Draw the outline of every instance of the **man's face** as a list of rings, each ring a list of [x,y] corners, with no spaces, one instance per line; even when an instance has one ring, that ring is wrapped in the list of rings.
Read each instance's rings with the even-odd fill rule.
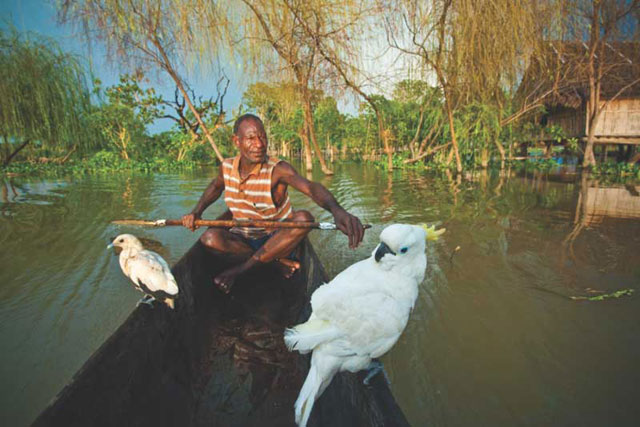
[[[259,121],[252,119],[247,119],[240,124],[237,135],[233,135],[233,140],[239,150],[242,157],[251,164],[261,163],[265,160],[267,152],[268,140],[263,126]]]

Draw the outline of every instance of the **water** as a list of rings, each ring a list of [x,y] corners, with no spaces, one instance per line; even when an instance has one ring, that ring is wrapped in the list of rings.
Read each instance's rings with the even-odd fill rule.
[[[348,249],[346,237],[336,232],[313,231],[311,239],[331,277],[356,260],[369,256],[384,225],[395,222],[443,224],[449,230],[440,242],[428,246],[429,265],[426,279],[404,335],[384,360],[395,396],[413,425],[637,425],[640,419],[640,369],[640,204],[636,186],[606,188],[585,179],[556,180],[540,175],[524,177],[474,175],[460,181],[401,171],[389,175],[368,165],[336,164],[336,176],[313,176],[329,188],[344,207],[374,225],[357,251]],[[4,182],[0,202],[0,396],[0,424],[15,426],[28,425],[83,363],[131,312],[140,296],[121,273],[114,253],[105,251],[111,237],[122,232],[134,232],[174,264],[200,235],[177,227],[154,229],[113,226],[108,221],[123,218],[177,218],[192,208],[215,171],[202,171],[190,174],[156,175],[112,175],[62,179],[13,178]],[[597,302],[571,300],[570,296],[593,296],[622,289],[636,290],[633,296]],[[310,210],[319,220],[330,220],[332,216],[295,191],[291,192],[294,206]],[[224,211],[224,203],[216,202],[204,216],[211,219]]]

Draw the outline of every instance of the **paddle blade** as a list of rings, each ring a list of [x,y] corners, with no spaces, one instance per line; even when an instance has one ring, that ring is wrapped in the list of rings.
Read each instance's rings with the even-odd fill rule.
[[[166,224],[161,220],[146,220],[126,219],[122,219],[120,220],[115,220],[111,221],[112,224],[121,225],[144,226],[163,226]]]

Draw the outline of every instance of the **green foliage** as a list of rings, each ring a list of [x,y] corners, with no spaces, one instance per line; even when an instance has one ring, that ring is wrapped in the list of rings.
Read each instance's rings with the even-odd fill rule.
[[[578,143],[578,139],[574,137],[575,138],[568,138],[566,148],[568,152],[573,153],[577,153],[582,152]]]
[[[262,82],[258,82],[250,85],[243,95],[243,103],[248,109],[256,112],[264,121],[267,133],[271,144],[293,143],[294,147],[298,148],[302,147],[299,135],[303,124],[303,117],[302,106],[294,83],[285,82],[278,84],[270,84]]]
[[[140,85],[144,79],[144,75],[140,72],[132,75],[128,74],[124,74],[120,76],[119,83],[105,89],[104,94],[110,104],[118,105],[126,107],[133,111],[139,121],[146,126],[150,124],[157,119],[163,116],[164,112],[162,108],[163,99],[157,95],[153,88],[143,89]],[[97,78],[94,82],[94,93],[100,96],[101,88],[101,83]]]
[[[602,294],[594,296],[570,296],[569,298],[573,300],[584,301],[602,301],[610,299],[618,299],[626,296],[630,296],[634,293],[634,289],[622,289],[617,291],[609,293]]]
[[[87,86],[84,71],[78,59],[61,51],[54,40],[33,34],[20,34],[14,28],[0,29],[0,134],[3,138],[4,149],[3,158],[5,163],[13,150],[25,141],[29,141],[39,148],[54,148],[67,149],[72,146],[89,147],[93,141],[87,127],[87,114],[90,104],[90,95]]]
[[[331,97],[323,97],[317,104],[314,110],[314,121],[318,140],[321,145],[329,144],[339,148],[342,146],[342,140],[344,136],[344,124],[345,118],[338,109],[336,100]]]
[[[14,162],[2,171],[7,174],[18,175],[43,175],[47,176],[78,175],[104,173],[111,173],[119,171],[146,172],[166,172],[197,168],[199,163],[188,160],[178,161],[165,157],[142,160],[123,160],[117,152],[101,150],[82,160],[73,160],[63,164],[52,162],[45,163],[33,162]]]
[[[601,162],[592,168],[592,174],[597,178],[604,183],[611,182],[616,182],[630,180],[640,180],[640,166],[624,162],[618,163],[610,160],[606,162]]]
[[[540,157],[536,158],[531,158],[524,161],[514,161],[511,166],[516,170],[524,170],[529,172],[534,171],[549,172],[553,169],[559,167],[560,165],[556,159],[552,158],[545,158]]]
[[[459,138],[459,145],[461,153],[467,164],[480,163],[486,166],[488,163],[488,158],[493,148],[501,133],[500,114],[498,110],[495,106],[483,103],[473,102],[460,110],[457,115],[456,119],[456,132]]]
[[[148,137],[146,127],[161,114],[160,100],[151,89],[145,91],[139,85],[142,76],[131,76],[126,74],[121,76],[119,83],[103,90],[99,79],[94,82],[94,92],[102,102],[93,108],[90,116],[95,135],[100,139],[102,148],[109,147],[118,152],[123,159],[128,160],[133,157],[141,157],[151,154],[147,148]]]
[[[543,131],[546,137],[545,139],[549,139],[557,143],[559,143],[566,138],[566,134],[563,128],[558,125],[554,124],[544,127]]]
[[[367,116],[363,114],[356,116],[345,115],[343,123],[343,137],[341,147],[346,147],[348,151],[354,157],[359,158],[366,147],[372,146],[377,139],[375,125],[375,117]]]
[[[424,170],[426,166],[422,163],[418,162],[408,164],[404,162],[409,158],[409,153],[395,153],[392,158],[392,165],[393,169],[398,170],[402,169],[409,170]],[[377,169],[388,170],[388,163],[386,158],[379,160],[373,162]]]
[[[89,158],[86,164],[89,169],[94,170],[107,170],[115,167],[117,169],[119,168],[115,165],[122,165],[121,159],[116,153],[108,151],[99,151]]]

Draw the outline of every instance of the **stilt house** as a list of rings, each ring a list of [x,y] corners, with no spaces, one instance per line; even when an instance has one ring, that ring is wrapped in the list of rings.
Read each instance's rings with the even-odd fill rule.
[[[543,96],[546,112],[541,118],[542,124],[559,126],[563,129],[565,138],[576,138],[580,141],[586,141],[589,125],[588,109],[589,95],[588,54],[587,45],[582,43],[557,43],[550,43],[547,52],[526,71],[518,94],[533,99]],[[600,118],[595,131],[596,144],[640,144],[640,43],[634,42],[605,43],[603,54],[594,61],[604,61],[602,68],[600,105],[607,105]]]

